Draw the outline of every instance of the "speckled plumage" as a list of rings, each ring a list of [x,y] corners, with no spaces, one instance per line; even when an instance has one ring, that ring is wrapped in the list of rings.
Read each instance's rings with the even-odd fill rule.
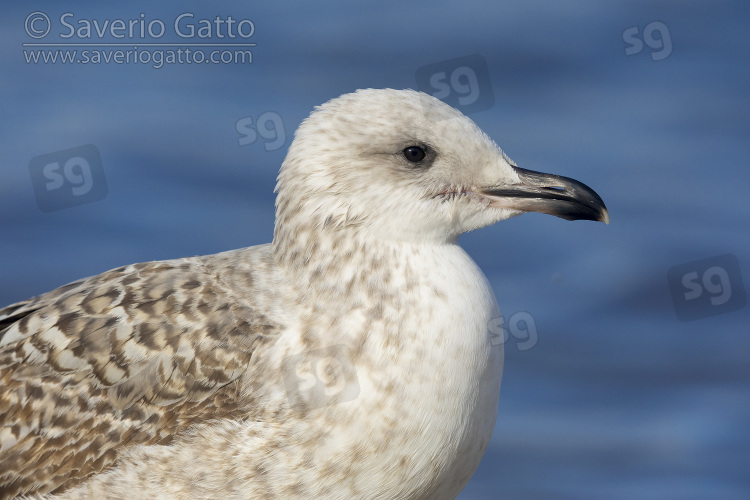
[[[231,253],[216,256],[131,265],[68,285],[39,297],[0,310],[3,328],[0,355],[0,449],[0,493],[30,491],[48,492],[65,490],[112,465],[121,446],[141,444],[168,444],[178,434],[206,418],[242,418],[247,412],[238,393],[237,378],[245,371],[258,345],[278,338],[278,324],[245,300],[241,294],[252,286],[251,264],[261,273],[263,263],[230,259]]]
[[[498,313],[493,294],[480,270],[455,243],[459,234],[521,213],[524,209],[499,205],[479,188],[518,185],[520,180],[510,160],[468,118],[437,100],[414,91],[363,90],[337,98],[318,108],[298,129],[279,176],[274,243],[214,255],[131,265],[87,278],[0,311],[0,500],[22,495],[59,499],[453,499],[471,477],[489,441],[495,419],[502,366],[502,345],[492,345],[486,326]],[[411,164],[400,152],[413,144],[428,152],[422,164]],[[302,384],[312,381],[323,388],[316,401]]]

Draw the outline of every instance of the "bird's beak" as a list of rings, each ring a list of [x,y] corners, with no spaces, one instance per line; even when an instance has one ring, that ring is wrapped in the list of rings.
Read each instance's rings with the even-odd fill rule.
[[[513,167],[520,179],[520,183],[515,185],[482,189],[480,193],[490,199],[490,206],[530,212],[537,212],[552,215],[569,220],[591,220],[609,223],[609,216],[605,204],[599,195],[592,189],[580,182],[567,177],[537,172],[517,167]]]

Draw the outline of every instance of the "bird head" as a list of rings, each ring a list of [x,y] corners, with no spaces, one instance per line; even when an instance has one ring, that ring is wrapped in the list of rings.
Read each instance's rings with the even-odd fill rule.
[[[570,178],[519,168],[473,121],[454,108],[431,96],[414,90],[366,89],[338,97],[318,107],[299,127],[279,174],[277,188],[276,236],[281,225],[292,228],[302,225],[322,231],[350,231],[364,233],[373,239],[419,242],[454,242],[460,234],[527,212],[540,212],[571,220],[581,219],[608,222],[609,216],[603,201],[591,188]]]

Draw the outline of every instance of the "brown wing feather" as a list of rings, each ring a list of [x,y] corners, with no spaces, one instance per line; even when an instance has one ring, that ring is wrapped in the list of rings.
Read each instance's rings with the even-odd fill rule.
[[[230,281],[236,284],[238,269],[210,267],[207,257],[131,265],[67,285],[36,298],[0,309],[0,500],[23,494],[59,493],[114,465],[123,447],[138,444],[166,444],[201,418],[242,418],[243,411],[237,379],[247,367],[258,344],[273,340],[278,329],[221,279],[223,274],[233,274]],[[251,284],[253,278],[248,270],[242,278]]]

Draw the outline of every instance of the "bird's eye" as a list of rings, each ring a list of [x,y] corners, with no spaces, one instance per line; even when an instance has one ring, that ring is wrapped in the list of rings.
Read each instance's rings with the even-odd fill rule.
[[[426,155],[425,150],[418,146],[411,146],[403,149],[403,154],[406,159],[411,162],[417,163],[424,159]]]

